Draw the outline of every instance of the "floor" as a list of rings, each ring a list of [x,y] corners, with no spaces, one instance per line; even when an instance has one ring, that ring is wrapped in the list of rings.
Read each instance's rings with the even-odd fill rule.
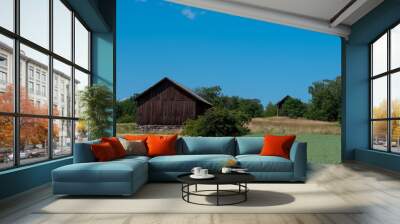
[[[0,202],[0,223],[5,223],[9,224],[14,223],[45,224],[55,223],[59,224],[70,223],[82,223],[87,224],[91,223],[124,224],[136,223],[145,224],[178,224],[183,223],[198,224],[218,224],[223,223],[236,224],[243,223],[248,224],[273,223],[302,223],[306,224],[321,223],[377,223],[381,224],[400,223],[400,174],[390,172],[356,163],[348,163],[339,165],[314,165],[310,166],[309,177],[309,182],[316,183],[321,185],[338,195],[346,201],[364,201],[368,206],[364,207],[361,213],[353,214],[232,214],[119,214],[39,214],[33,213],[37,207],[55,199],[51,193],[50,186],[43,186],[31,191]]]

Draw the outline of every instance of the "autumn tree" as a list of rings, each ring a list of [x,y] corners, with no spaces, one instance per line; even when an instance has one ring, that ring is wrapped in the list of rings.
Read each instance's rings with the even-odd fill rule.
[[[22,116],[20,119],[20,134],[19,138],[20,142],[20,148],[24,149],[26,145],[35,145],[40,144],[45,145],[48,139],[48,119],[44,118],[35,118]],[[24,87],[20,87],[20,109],[22,114],[35,114],[46,115],[48,112],[48,106],[42,106],[47,104],[36,105],[30,100],[27,92]],[[1,127],[0,132],[0,146],[4,148],[13,148],[13,116],[0,116],[0,123]],[[0,94],[0,105],[1,111],[6,112],[13,112],[14,102],[14,94],[13,85],[9,85],[4,93]],[[53,138],[57,138],[59,135],[59,128],[55,124],[53,130]],[[55,113],[58,113],[56,109]]]

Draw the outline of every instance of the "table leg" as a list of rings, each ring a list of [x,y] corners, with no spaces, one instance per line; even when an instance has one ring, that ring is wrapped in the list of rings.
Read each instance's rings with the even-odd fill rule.
[[[188,190],[187,197],[187,201],[190,202],[189,198],[190,192],[190,184],[188,184],[187,187],[187,192]]]
[[[195,192],[197,192],[198,191],[197,184],[195,184]]]
[[[247,183],[245,183],[245,201],[247,201],[247,194],[248,190],[247,187]]]
[[[217,184],[217,206],[219,206],[219,184]]]

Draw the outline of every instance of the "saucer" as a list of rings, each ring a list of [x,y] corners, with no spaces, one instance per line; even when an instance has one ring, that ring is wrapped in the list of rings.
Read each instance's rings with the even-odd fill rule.
[[[211,174],[203,175],[196,175],[192,174],[191,176],[190,174],[190,178],[195,179],[211,179],[215,177],[215,176]]]

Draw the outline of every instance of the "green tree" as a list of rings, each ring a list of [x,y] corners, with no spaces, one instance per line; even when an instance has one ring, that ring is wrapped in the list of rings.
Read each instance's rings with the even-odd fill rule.
[[[304,103],[299,99],[291,97],[289,97],[284,103],[282,106],[282,108],[280,114],[282,116],[287,116],[291,118],[296,118],[303,117],[306,111],[307,107],[305,103]]]
[[[277,109],[276,105],[271,102],[269,102],[266,107],[264,112],[264,116],[267,117],[272,117],[277,115]]]
[[[222,94],[222,90],[220,86],[213,86],[211,87],[200,87],[195,89],[194,92],[215,106],[218,105],[220,105],[221,101]]]
[[[332,80],[326,80],[315,82],[309,88],[309,92],[312,98],[306,113],[306,117],[309,119],[329,121],[336,121],[340,120],[341,110],[341,78],[339,75],[336,79]]]
[[[103,85],[92,85],[94,86],[84,88],[86,89],[80,93],[80,105],[83,109],[83,119],[87,125],[89,132],[89,139],[95,139],[106,136],[110,135],[108,131],[112,124],[113,95],[109,88]]]
[[[246,99],[236,96],[223,96],[222,98],[221,96],[222,107],[227,108],[225,109],[240,111],[244,113],[248,116],[252,118],[255,117],[259,117],[263,116],[263,106],[260,101],[261,100],[255,99]]]
[[[196,93],[208,101],[213,104],[214,107],[219,107],[224,108],[230,110],[240,111],[244,113],[250,117],[258,117],[263,116],[263,106],[260,101],[261,100],[255,99],[246,99],[236,96],[225,96],[222,94],[222,90],[220,86],[213,86],[211,87],[202,87],[195,89]]]
[[[216,107],[208,110],[205,114],[200,116],[196,119],[186,121],[183,130],[183,135],[198,136],[239,136],[247,134],[250,130],[245,125],[251,120],[247,115],[239,111],[228,110],[220,107]]]
[[[136,93],[135,95],[123,100],[119,101],[116,102],[116,114],[117,122],[120,123],[128,123],[135,122],[136,117],[137,105],[135,98],[137,95]]]

